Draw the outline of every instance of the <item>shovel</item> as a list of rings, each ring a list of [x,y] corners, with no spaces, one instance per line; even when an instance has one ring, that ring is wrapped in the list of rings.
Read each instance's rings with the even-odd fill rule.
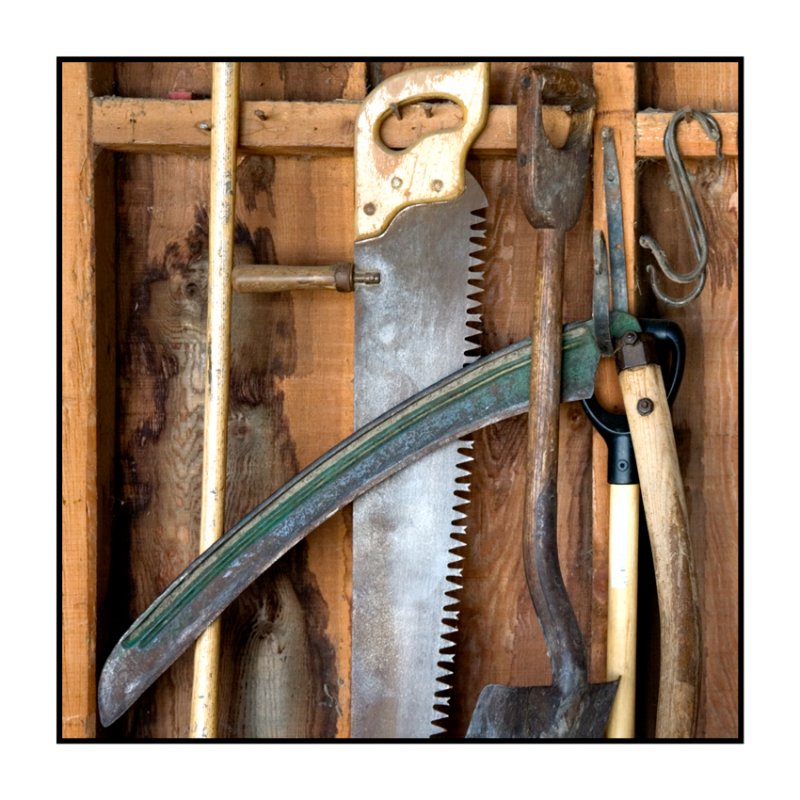
[[[592,87],[570,71],[555,68],[529,67],[521,75],[518,110],[518,158],[520,199],[530,224],[539,231],[544,258],[536,276],[532,331],[528,458],[528,487],[525,512],[524,561],[527,582],[543,632],[552,668],[552,686],[532,687],[486,686],[480,695],[467,734],[467,738],[563,738],[576,739],[602,737],[617,688],[617,682],[589,684],[585,644],[562,578],[558,557],[556,515],[561,359],[562,294],[565,232],[577,223],[588,179],[595,97]],[[553,147],[541,122],[543,104],[559,105],[570,110],[570,132],[563,149]]]

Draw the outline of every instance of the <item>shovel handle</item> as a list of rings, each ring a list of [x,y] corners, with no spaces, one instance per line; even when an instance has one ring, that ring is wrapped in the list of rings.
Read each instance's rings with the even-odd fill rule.
[[[588,680],[585,643],[562,578],[558,555],[557,528],[557,494],[559,423],[561,384],[561,334],[565,232],[576,224],[587,186],[595,95],[591,85],[568,70],[531,66],[522,70],[518,90],[517,150],[518,166],[518,192],[522,209],[531,225],[538,230],[542,265],[536,270],[532,305],[530,403],[528,419],[528,465],[523,548],[526,580],[542,629],[551,663],[553,682],[565,696]],[[558,104],[570,110],[570,133],[563,148],[553,147],[544,128],[542,113],[543,104]]]
[[[519,169],[518,191],[520,204],[530,224],[537,229],[569,230],[578,222],[588,181],[596,94],[590,83],[569,70],[545,66],[529,66],[521,72],[518,96],[518,134],[517,157]],[[544,105],[557,105],[568,111],[570,127],[566,142],[561,148],[553,145],[544,128],[543,109]]]
[[[608,598],[607,680],[619,679],[619,684],[606,731],[607,738],[634,738],[635,728],[637,591],[638,585],[638,549],[640,489],[638,483],[626,484],[611,484],[609,488],[609,565]]]
[[[655,362],[621,369],[619,378],[634,447],[653,558],[659,607],[661,638],[661,664],[656,731],[657,738],[690,738],[694,737],[699,699],[701,642],[695,568],[689,531],[687,507],[668,402],[660,367]]]
[[[463,192],[465,185],[464,172],[468,150],[488,119],[489,62],[477,62],[462,66],[444,65],[406,70],[388,78],[372,91],[364,101],[356,122],[355,142],[356,196],[356,240],[374,237],[380,234],[399,211],[412,204],[452,200]],[[459,127],[425,134],[417,142],[402,150],[390,149],[381,138],[381,123],[404,104],[439,99],[448,100],[459,104],[464,122]]]
[[[531,339],[530,405],[528,419],[528,465],[523,548],[525,572],[530,593],[542,628],[551,662],[554,684],[568,693],[576,682],[585,682],[587,674],[585,643],[565,587],[559,562],[557,542],[557,491],[561,364],[560,352],[561,342],[562,278],[564,251],[564,231],[544,229],[539,235],[542,251],[541,267],[536,271]]]

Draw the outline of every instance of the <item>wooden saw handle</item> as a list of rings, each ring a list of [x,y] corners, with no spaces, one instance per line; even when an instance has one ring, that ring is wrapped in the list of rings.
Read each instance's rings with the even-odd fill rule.
[[[688,515],[671,418],[661,370],[657,363],[622,369],[619,376],[638,469],[641,490],[653,556],[658,598],[661,634],[661,668],[656,729],[657,738],[694,738],[699,699],[701,640],[695,569],[688,526]]]
[[[461,194],[465,185],[464,170],[468,150],[485,124],[488,116],[489,68],[487,61],[461,66],[445,65],[407,70],[390,77],[373,90],[364,101],[356,122],[355,143],[356,241],[381,234],[399,210],[413,204],[451,200]],[[402,150],[393,150],[382,141],[380,131],[383,121],[400,105],[437,99],[451,100],[461,107],[464,119],[461,126],[424,135],[414,144]]]

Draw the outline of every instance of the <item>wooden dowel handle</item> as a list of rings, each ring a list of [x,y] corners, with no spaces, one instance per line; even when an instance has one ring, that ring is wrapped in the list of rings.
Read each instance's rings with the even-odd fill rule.
[[[633,738],[635,733],[636,652],[639,510],[640,491],[638,484],[620,485],[611,484],[609,488],[609,571],[608,594],[607,680],[620,680],[606,731],[606,738]]]
[[[227,456],[227,429],[230,365],[231,278],[234,246],[236,159],[238,128],[239,62],[214,62],[212,76],[211,189],[210,194],[207,341],[207,363],[204,415],[204,437],[200,537],[200,553],[211,546],[224,533],[224,517]],[[194,673],[189,734],[193,738],[215,738],[217,734],[218,708],[218,681],[220,642],[220,624],[218,619],[197,640],[194,656]]]
[[[688,513],[670,413],[660,367],[655,363],[621,370],[619,377],[635,453],[653,557],[658,598],[661,634],[661,664],[656,731],[657,738],[692,738],[695,734],[699,700],[701,653],[700,619],[695,569],[688,523]]]

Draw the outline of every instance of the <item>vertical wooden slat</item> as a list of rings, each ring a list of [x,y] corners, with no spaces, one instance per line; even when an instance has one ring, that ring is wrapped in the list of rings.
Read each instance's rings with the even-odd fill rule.
[[[66,738],[94,737],[96,728],[95,678],[98,493],[97,483],[96,372],[96,325],[93,191],[94,187],[93,160],[90,136],[89,64],[82,63],[62,63],[62,215],[62,450],[64,457],[62,476],[62,616],[61,624],[62,690],[62,735]]]

